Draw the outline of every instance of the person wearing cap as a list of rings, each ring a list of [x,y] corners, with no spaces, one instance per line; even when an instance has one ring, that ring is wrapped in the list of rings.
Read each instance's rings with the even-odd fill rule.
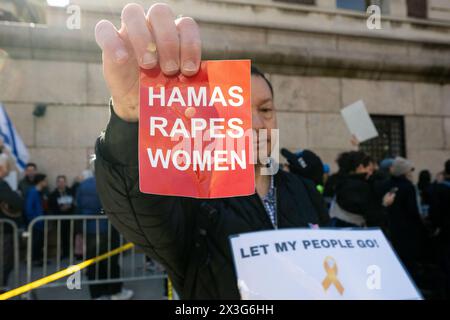
[[[324,164],[318,155],[311,151],[306,149],[293,153],[285,148],[281,148],[281,153],[286,159],[288,163],[288,171],[300,177],[301,182],[305,179],[312,181],[320,193],[312,193],[311,200],[318,206],[323,204],[324,200],[322,196],[319,195],[323,193]],[[320,225],[326,225],[329,221],[329,215],[327,214],[320,215]],[[325,211],[321,212],[325,213]]]
[[[394,248],[405,265],[413,274],[416,269],[417,264],[424,259],[425,255],[427,232],[421,217],[418,205],[416,188],[413,182],[413,177],[414,167],[411,161],[401,157],[396,157],[393,162],[391,168],[391,177],[387,184],[387,188],[396,194],[393,204],[387,208],[388,212],[388,224],[390,235],[390,239]]]

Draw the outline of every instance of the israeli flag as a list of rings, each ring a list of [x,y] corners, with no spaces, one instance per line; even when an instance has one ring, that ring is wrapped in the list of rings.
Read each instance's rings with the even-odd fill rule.
[[[6,112],[4,107],[0,102],[0,136],[3,140],[5,147],[9,149],[11,154],[14,158],[18,169],[22,172],[25,168],[26,164],[29,160],[29,154],[25,145]]]

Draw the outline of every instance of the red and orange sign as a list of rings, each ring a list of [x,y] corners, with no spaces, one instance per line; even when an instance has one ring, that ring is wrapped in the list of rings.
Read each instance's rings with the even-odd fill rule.
[[[250,78],[250,60],[240,60],[238,61],[204,61],[198,74],[192,77],[186,77],[180,74],[172,77],[166,77],[159,69],[147,70],[141,69],[140,84],[139,158],[139,172],[140,190],[145,193],[202,198],[216,198],[249,195],[255,193],[252,141]]]

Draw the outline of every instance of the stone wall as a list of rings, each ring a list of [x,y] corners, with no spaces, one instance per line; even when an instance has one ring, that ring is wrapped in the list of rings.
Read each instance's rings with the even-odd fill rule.
[[[1,85],[0,98],[23,140],[29,149],[31,160],[37,163],[40,171],[47,173],[52,184],[58,174],[66,174],[70,181],[82,171],[87,168],[89,156],[93,153],[95,139],[104,128],[109,116],[107,105],[109,96],[102,77],[102,69],[100,64],[76,62],[8,59],[0,74],[0,81]],[[47,105],[46,114],[42,117],[34,117],[33,112],[36,103],[43,103]]]
[[[405,123],[406,151],[408,157],[414,161],[418,170],[427,168],[436,173],[442,170],[444,161],[450,158],[449,144],[450,140],[450,85],[445,85],[415,82],[387,81],[378,81],[362,79],[311,77],[278,75],[272,74],[271,78],[275,88],[275,104],[279,111],[280,145],[294,149],[299,148],[310,148],[315,151],[327,162],[335,166],[334,161],[338,153],[345,150],[352,149],[350,142],[350,135],[340,114],[340,108],[360,99],[364,100],[369,113],[377,115],[404,115]]]

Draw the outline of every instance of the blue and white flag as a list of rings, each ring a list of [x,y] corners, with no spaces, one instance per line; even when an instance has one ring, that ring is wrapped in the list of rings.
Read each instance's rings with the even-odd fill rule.
[[[6,112],[6,110],[0,102],[0,136],[3,140],[5,147],[9,149],[11,154],[14,158],[18,169],[22,172],[25,168],[26,164],[29,160],[29,154],[25,145]]]

